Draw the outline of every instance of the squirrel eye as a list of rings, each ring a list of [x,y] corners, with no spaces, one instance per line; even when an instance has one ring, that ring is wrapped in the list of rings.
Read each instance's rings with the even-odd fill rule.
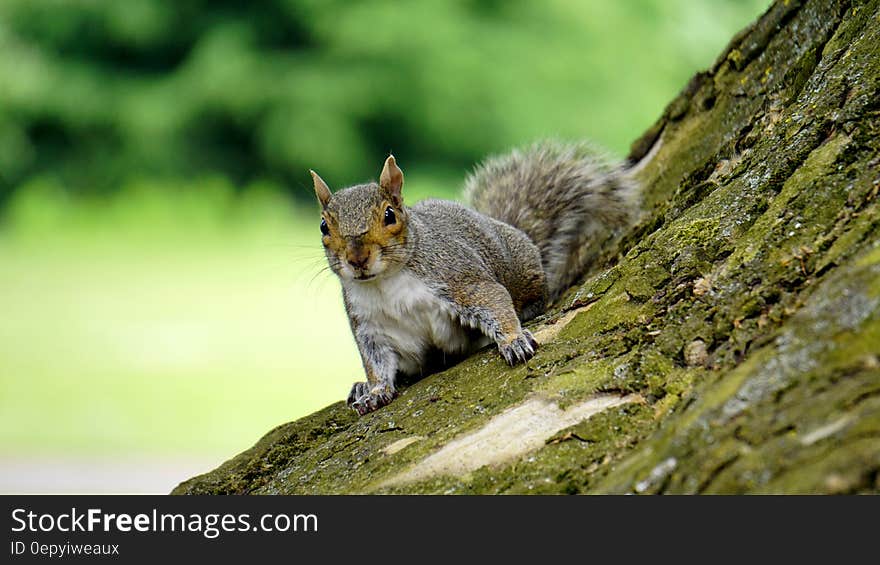
[[[322,218],[320,226],[321,233],[325,236],[329,235],[329,229],[325,219]]]
[[[387,227],[396,223],[396,216],[393,208],[389,206],[386,208],[384,216],[384,223]]]

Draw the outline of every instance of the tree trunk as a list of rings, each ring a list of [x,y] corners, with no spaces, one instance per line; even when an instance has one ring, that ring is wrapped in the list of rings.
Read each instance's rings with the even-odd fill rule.
[[[597,271],[562,298],[556,308],[531,326],[543,347],[526,366],[508,369],[494,350],[482,351],[453,368],[412,384],[389,406],[360,419],[341,403],[272,430],[255,446],[211,472],[182,483],[174,493],[603,493],[880,492],[880,204],[880,1],[782,0],[735,38],[709,71],[697,74],[633,148],[631,159],[649,158],[639,174],[646,189],[646,218]]]

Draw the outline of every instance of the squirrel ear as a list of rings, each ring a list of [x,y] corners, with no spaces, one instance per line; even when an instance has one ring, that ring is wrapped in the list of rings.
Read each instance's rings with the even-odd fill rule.
[[[310,169],[310,173],[313,179],[315,193],[323,209],[326,208],[332,196],[329,188],[327,185],[315,171]]]
[[[380,178],[379,183],[380,187],[390,195],[396,205],[400,205],[402,202],[401,192],[403,184],[403,173],[397,165],[393,155],[389,155],[385,162]]]

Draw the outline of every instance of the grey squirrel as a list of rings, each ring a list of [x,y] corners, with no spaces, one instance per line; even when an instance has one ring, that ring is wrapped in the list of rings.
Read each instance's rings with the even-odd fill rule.
[[[503,358],[511,365],[528,361],[539,346],[531,333],[520,325],[538,315],[581,275],[596,255],[598,243],[634,222],[640,194],[629,170],[604,158],[586,144],[565,144],[549,141],[489,159],[466,178],[464,193],[472,208],[447,200],[426,200],[409,207],[402,200],[403,174],[392,154],[385,162],[378,183],[361,184],[332,193],[320,176],[310,170],[322,212],[320,228],[328,264],[341,281],[344,304],[366,373],[366,381],[353,384],[347,403],[361,415],[389,404],[396,395],[396,374],[420,374],[429,351],[436,350],[452,355],[466,354],[494,340]]]

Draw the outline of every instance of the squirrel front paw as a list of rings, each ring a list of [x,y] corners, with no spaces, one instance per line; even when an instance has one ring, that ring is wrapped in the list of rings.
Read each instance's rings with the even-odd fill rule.
[[[381,384],[373,386],[366,382],[355,382],[347,399],[347,404],[360,415],[364,415],[390,403],[397,395],[397,393],[393,386],[386,384]]]
[[[539,345],[531,333],[527,330],[523,329],[521,334],[508,343],[504,344],[499,344],[499,350],[502,356],[509,365],[513,366],[519,363],[524,363],[533,357]]]

